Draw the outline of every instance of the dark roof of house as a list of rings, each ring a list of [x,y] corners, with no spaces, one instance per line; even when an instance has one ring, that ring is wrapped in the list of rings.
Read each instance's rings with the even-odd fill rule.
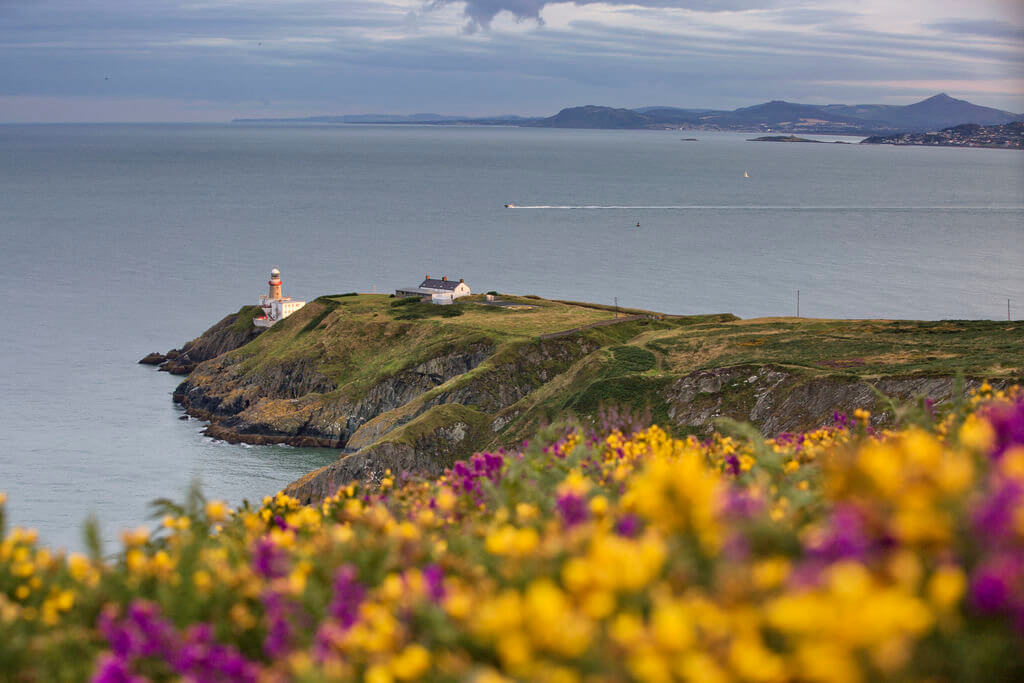
[[[423,281],[419,286],[420,288],[437,289],[453,291],[460,283],[459,281],[428,278]]]

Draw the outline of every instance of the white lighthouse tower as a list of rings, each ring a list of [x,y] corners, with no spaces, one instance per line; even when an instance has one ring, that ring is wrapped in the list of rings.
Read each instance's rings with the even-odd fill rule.
[[[274,267],[270,273],[269,288],[269,295],[260,295],[260,301],[259,305],[263,312],[262,316],[256,317],[253,322],[256,327],[269,327],[300,309],[305,305],[306,301],[298,301],[282,295],[282,282],[279,269]]]

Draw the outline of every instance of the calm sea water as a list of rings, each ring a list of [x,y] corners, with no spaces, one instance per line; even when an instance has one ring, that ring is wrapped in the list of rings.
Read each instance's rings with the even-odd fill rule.
[[[258,499],[336,456],[330,451],[226,445],[201,437],[199,422],[181,420],[169,397],[178,379],[134,364],[145,353],[177,346],[263,292],[270,267],[281,267],[286,293],[300,297],[416,285],[425,273],[465,278],[476,291],[496,290],[642,307],[676,313],[732,312],[744,317],[793,314],[795,289],[801,291],[801,314],[820,317],[1005,318],[1007,297],[1024,318],[1024,153],[1010,151],[755,143],[743,135],[696,133],[699,142],[680,142],[681,133],[424,127],[0,126],[0,290],[4,295],[0,360],[0,491],[7,491],[13,523],[36,527],[51,544],[80,548],[80,524],[87,513],[96,512],[109,539],[122,527],[145,522],[148,501],[161,496],[179,497],[196,477],[211,497]]]

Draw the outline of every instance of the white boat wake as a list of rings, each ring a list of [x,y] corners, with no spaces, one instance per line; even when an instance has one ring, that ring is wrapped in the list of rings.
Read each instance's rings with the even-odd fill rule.
[[[505,207],[510,209],[557,210],[746,210],[769,211],[918,211],[922,210],[935,211],[1023,211],[1024,206],[1004,207],[923,206],[789,206],[767,205],[526,205],[510,204]]]

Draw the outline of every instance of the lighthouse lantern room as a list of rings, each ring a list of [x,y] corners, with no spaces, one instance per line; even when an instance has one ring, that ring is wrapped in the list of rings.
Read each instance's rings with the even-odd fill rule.
[[[269,283],[269,295],[260,295],[260,301],[259,305],[263,312],[263,315],[256,317],[253,322],[256,327],[270,327],[278,321],[290,315],[304,306],[306,302],[294,300],[289,297],[282,296],[282,282],[279,269],[275,267],[271,271]]]

